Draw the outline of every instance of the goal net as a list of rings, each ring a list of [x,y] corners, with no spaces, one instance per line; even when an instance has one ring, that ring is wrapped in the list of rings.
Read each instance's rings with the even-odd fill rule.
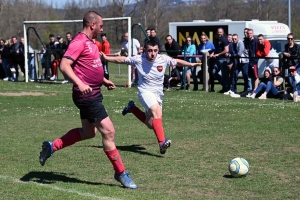
[[[43,55],[42,50],[43,48],[47,48],[50,41],[48,35],[53,34],[57,43],[57,36],[61,36],[66,43],[66,33],[70,32],[73,37],[82,30],[83,25],[82,24],[83,20],[50,20],[48,21],[23,21],[24,41],[24,48],[25,64],[25,82],[29,82],[33,67],[34,68],[35,80],[39,80],[43,78],[44,70],[41,63]],[[111,49],[111,55],[113,55],[121,50],[122,43],[124,38],[124,33],[128,31],[128,49],[131,49],[131,17],[119,17],[115,18],[103,18],[104,24],[103,29],[104,29],[103,33],[106,33],[107,40],[109,41]],[[110,76],[128,76],[128,82],[131,83],[131,66],[127,66],[127,68],[121,65],[122,66],[111,63],[108,68]],[[57,68],[58,74],[58,80],[62,80],[64,79],[63,75],[59,71]],[[47,62],[47,66],[46,68],[51,70],[52,64]],[[100,34],[96,40],[101,41]],[[131,51],[129,51],[127,56],[131,56]],[[50,62],[54,59],[52,57]],[[32,63],[35,65],[32,67]],[[32,60],[34,57],[34,62]],[[128,86],[131,87],[129,83]]]

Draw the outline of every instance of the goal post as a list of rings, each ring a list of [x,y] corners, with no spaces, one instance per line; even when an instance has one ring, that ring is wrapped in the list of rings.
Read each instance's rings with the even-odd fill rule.
[[[24,47],[25,67],[25,82],[28,82],[29,78],[28,77],[29,68],[28,63],[28,45],[27,27],[28,29],[27,25],[32,24],[50,24],[69,23],[74,23],[83,22],[83,20],[49,20],[47,21],[23,21],[24,41]],[[123,20],[127,20],[127,24],[128,40],[128,49],[131,49],[132,42],[130,41],[132,40],[131,35],[132,35],[131,30],[131,17],[117,17],[115,18],[103,18],[103,21],[108,21]],[[128,83],[131,83],[131,67],[132,66],[128,65]],[[131,51],[128,51],[128,56],[131,56]],[[131,87],[131,84],[128,84],[128,87]]]

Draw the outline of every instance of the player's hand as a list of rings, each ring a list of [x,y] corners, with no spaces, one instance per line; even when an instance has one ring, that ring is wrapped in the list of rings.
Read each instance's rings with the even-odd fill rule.
[[[82,84],[83,85],[78,85],[80,92],[84,95],[88,94],[88,93],[92,92],[92,88],[88,85]]]
[[[192,63],[192,67],[201,66],[203,64],[201,63]]]
[[[101,57],[101,59],[102,59],[106,60],[106,56],[107,57],[101,50],[99,53]]]
[[[108,90],[112,90],[116,88],[114,83],[112,81],[108,80],[107,80],[104,82],[103,83],[107,88]]]

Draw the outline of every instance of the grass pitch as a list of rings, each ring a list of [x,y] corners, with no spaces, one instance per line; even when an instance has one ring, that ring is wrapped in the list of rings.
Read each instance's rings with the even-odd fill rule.
[[[42,83],[6,82],[0,81],[0,133],[1,137],[0,144],[0,193],[1,199],[62,199],[82,199],[86,200],[97,199],[113,200],[120,199],[128,200],[137,199],[280,199],[299,199],[300,172],[299,165],[300,142],[299,103],[271,99],[263,100],[242,98],[236,99],[217,93],[173,91],[165,93],[163,108],[163,122],[166,136],[172,139],[172,145],[165,155],[160,155],[154,132],[141,124],[132,114],[122,116],[121,111],[131,98],[138,103],[136,88],[125,88],[126,76],[114,75],[111,79],[119,86],[111,92],[103,88],[105,106],[115,126],[116,132],[116,143],[127,170],[131,172],[131,177],[140,187],[136,190],[123,189],[113,178],[114,173],[111,165],[103,152],[100,134],[93,139],[81,142],[57,152],[41,167],[37,161],[43,140],[53,140],[72,128],[80,126],[79,113],[71,98],[71,85]],[[250,163],[250,172],[246,178],[233,178],[229,175],[228,166],[230,160],[239,156],[243,157]],[[14,95],[22,91],[43,95],[37,96],[30,95],[26,96]],[[2,93],[12,93],[5,97]]]

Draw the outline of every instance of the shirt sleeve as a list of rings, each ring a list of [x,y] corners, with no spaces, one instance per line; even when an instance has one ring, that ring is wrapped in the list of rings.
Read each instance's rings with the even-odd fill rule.
[[[165,60],[166,60],[167,64],[167,66],[171,66],[169,67],[176,66],[177,65],[177,61],[173,58],[169,56],[165,55],[163,55]]]
[[[70,59],[74,61],[77,60],[80,55],[84,49],[85,45],[79,40],[75,39],[73,39],[69,45],[69,46],[63,57],[66,58]]]

